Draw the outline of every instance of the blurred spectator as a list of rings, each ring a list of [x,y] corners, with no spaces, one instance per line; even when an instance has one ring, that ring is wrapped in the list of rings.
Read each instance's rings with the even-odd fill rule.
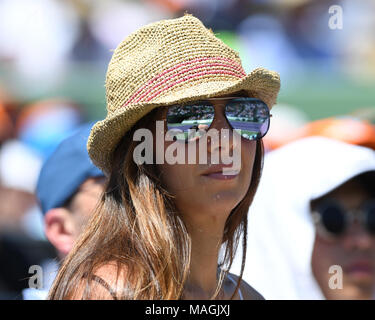
[[[69,101],[56,99],[41,101],[24,107],[19,113],[16,119],[15,130],[11,134],[19,138],[5,141],[2,145],[0,151],[0,198],[4,199],[0,203],[0,230],[8,229],[22,232],[36,239],[45,239],[42,227],[42,219],[34,195],[37,180],[43,159],[47,157],[61,141],[72,133],[82,121],[82,115],[79,107]],[[10,129],[13,123],[8,117],[4,118],[9,124]]]
[[[315,59],[319,59],[319,66],[317,63],[315,67],[327,68],[332,72],[332,65],[337,54],[340,54],[340,47],[337,46],[337,38],[340,34],[331,31],[328,26],[329,16],[329,7],[332,5],[341,5],[340,1],[324,0],[326,1],[304,1],[304,3],[293,6],[288,13],[288,19],[286,22],[286,28],[294,47],[297,51],[299,56],[303,59],[310,60]]]
[[[105,178],[102,172],[92,164],[87,153],[86,145],[88,137],[92,124],[88,124],[79,128],[77,132],[63,141],[43,165],[39,178],[37,188],[37,194],[44,216],[45,232],[48,239],[52,245],[56,248],[59,259],[63,259],[69,252],[73,246],[75,240],[77,239],[94,209],[99,198],[104,189]],[[45,299],[58,267],[56,261],[52,260],[44,263],[44,277],[45,281],[43,290],[39,290],[30,288],[23,291],[24,299]]]
[[[73,132],[81,122],[83,117],[80,108],[70,101],[54,99],[42,101],[28,105],[22,109],[14,120],[6,113],[2,113],[1,121],[9,125],[9,129],[15,129],[6,135],[7,140],[1,145],[0,153],[0,262],[2,266],[0,272],[0,296],[5,299],[19,298],[22,289],[28,287],[28,270],[31,265],[43,265],[45,259],[52,258],[56,255],[53,247],[45,240],[43,219],[34,194],[43,159],[47,157],[56,147],[60,141]],[[8,133],[4,124],[1,129]],[[19,140],[15,139],[18,135]]]
[[[292,74],[291,71],[295,72],[299,69],[303,70],[303,66],[298,56],[296,51],[286,33],[284,26],[278,17],[263,13],[250,15],[239,24],[237,31],[245,49],[242,54],[244,58],[244,66],[245,70],[252,70],[260,66],[264,66],[272,70],[277,70],[284,81],[288,81],[288,77]]]
[[[28,213],[32,213],[37,205],[34,194],[38,175],[41,167],[42,161],[39,156],[23,143],[16,140],[9,140],[3,144],[0,150],[0,232],[8,231],[27,232],[29,231],[24,222]],[[38,225],[37,218],[33,223],[34,226]]]
[[[12,137],[13,131],[14,130],[12,121],[10,116],[4,105],[3,105],[0,100],[0,147],[2,143],[3,142]]]
[[[349,0],[343,0],[342,3],[343,12],[345,13],[344,19],[344,26],[341,33],[338,34],[339,37],[335,44],[341,51],[342,56],[341,63],[341,67],[344,72],[358,79],[373,77],[375,76],[375,39],[374,35],[375,31],[375,18],[374,14],[375,10],[375,2],[371,0],[363,0],[358,2],[354,2]]]
[[[20,299],[22,289],[28,287],[29,266],[41,264],[44,259],[55,256],[54,248],[44,240],[44,236],[42,228],[42,218],[38,209],[34,193],[37,179],[42,162],[40,157],[23,143],[14,139],[5,141],[0,150],[0,299]]]
[[[0,59],[14,66],[16,71],[22,76],[27,78],[32,81],[36,81],[48,76],[51,84],[59,80],[59,72],[64,68],[67,56],[73,45],[78,33],[78,22],[76,13],[70,5],[68,1],[44,0],[1,0],[0,5]]]
[[[84,117],[82,110],[76,103],[65,99],[47,99],[35,102],[25,106],[19,114],[17,119],[16,126],[18,138],[36,152],[45,160],[54,150],[61,141],[73,133],[82,122]]]
[[[215,30],[225,30],[234,31],[238,25],[240,21],[244,19],[249,12],[245,2],[240,0],[229,0],[225,1],[207,0],[203,1],[199,0],[186,0],[184,9],[190,13],[199,18],[209,27]]]
[[[375,151],[375,126],[366,120],[361,120],[348,115],[349,116],[334,117],[313,121],[288,132],[285,134],[280,134],[277,138],[272,140],[272,134],[270,143],[268,144],[273,150],[292,141],[305,137],[312,136],[321,136],[337,140],[374,149]],[[266,146],[268,140],[266,138]]]
[[[87,18],[90,31],[93,35],[108,51],[108,64],[109,59],[112,54],[111,50],[115,49],[122,40],[131,33],[141,27],[147,24],[158,20],[171,18],[171,14],[166,10],[154,5],[152,1],[129,1],[110,0],[98,2],[95,6],[92,6],[91,11]]]
[[[177,13],[182,11],[188,6],[189,0],[144,0],[145,3],[150,3],[154,5],[155,6],[160,6],[164,8],[170,12],[176,14],[174,15],[178,15]]]
[[[371,148],[375,150],[375,126],[366,121],[361,121],[358,119],[347,116],[340,117],[318,120],[310,123],[300,130],[304,136],[323,136],[353,144]]]
[[[17,111],[15,99],[10,94],[3,84],[0,81],[0,149],[2,143],[9,139],[14,138],[16,134],[15,129],[15,122]]]
[[[316,236],[311,260],[312,272],[326,299],[375,299],[375,170],[357,175],[329,192],[311,202],[311,209],[316,229]],[[331,275],[337,273],[335,277]]]
[[[0,300],[15,300],[22,299],[22,289],[29,287],[29,279],[33,272],[30,272],[30,266],[43,265],[44,261],[49,258],[51,259],[57,255],[53,247],[46,241],[33,239],[25,234],[10,231],[6,232],[0,233]]]
[[[322,137],[309,137],[295,141],[267,154],[265,158],[263,174],[249,214],[247,261],[243,278],[267,299],[367,299],[374,298],[375,290],[375,242],[374,229],[375,207],[365,208],[364,204],[375,200],[375,150]],[[341,215],[336,211],[326,212],[326,216],[319,221],[311,211],[320,211],[319,204],[328,199],[339,205],[341,209]],[[336,285],[342,280],[343,289],[329,288],[333,275]],[[338,265],[342,273],[332,274],[331,266]],[[234,269],[239,270],[240,258],[234,264]],[[361,211],[354,221],[352,211]],[[340,234],[334,228],[341,224],[342,228]],[[358,176],[367,172],[365,178],[356,179]],[[348,216],[347,224],[342,222]],[[320,233],[323,228],[326,232]],[[329,221],[328,225],[322,223]]]

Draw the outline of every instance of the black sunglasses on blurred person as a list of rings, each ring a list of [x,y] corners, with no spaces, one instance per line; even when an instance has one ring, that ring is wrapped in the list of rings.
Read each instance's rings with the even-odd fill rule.
[[[332,199],[327,199],[317,205],[312,212],[313,220],[317,228],[323,235],[333,237],[338,237],[345,234],[351,224],[355,223],[359,223],[370,235],[375,236],[375,199],[372,199],[363,203],[357,210],[348,210],[337,201]]]

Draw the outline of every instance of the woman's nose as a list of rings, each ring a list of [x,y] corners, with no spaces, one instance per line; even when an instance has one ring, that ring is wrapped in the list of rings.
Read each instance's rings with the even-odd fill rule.
[[[373,238],[361,224],[357,223],[352,223],[348,230],[348,231],[343,240],[344,241],[344,245],[347,249],[366,250],[370,249],[371,247],[375,245]]]
[[[233,132],[233,130],[225,116],[225,107],[222,103],[218,105],[215,105],[215,116],[208,133],[207,142],[207,149],[209,153],[217,152],[226,153],[229,157],[233,157],[233,152],[238,149],[241,139],[240,134]]]

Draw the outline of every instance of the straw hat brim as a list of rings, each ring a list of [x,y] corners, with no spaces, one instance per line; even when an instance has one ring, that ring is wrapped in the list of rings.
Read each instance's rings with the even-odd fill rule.
[[[280,89],[280,79],[278,73],[262,68],[257,68],[246,76],[239,80],[228,81],[202,82],[196,85],[176,91],[174,91],[150,102],[138,104],[128,105],[115,111],[107,116],[104,120],[97,122],[92,129],[87,144],[88,152],[94,164],[102,170],[107,176],[110,172],[113,152],[123,136],[138,120],[157,107],[171,105],[178,103],[182,103],[194,100],[209,98],[234,93],[242,90],[246,91],[252,96],[263,100],[268,106],[271,109],[276,102],[277,96]]]

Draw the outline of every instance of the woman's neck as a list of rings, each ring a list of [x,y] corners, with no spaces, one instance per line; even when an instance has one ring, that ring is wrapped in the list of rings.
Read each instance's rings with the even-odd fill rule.
[[[189,232],[192,242],[191,256],[190,271],[184,289],[184,298],[189,299],[210,299],[216,291],[218,276],[217,278],[219,252],[222,240],[224,225],[215,227],[211,224],[208,228],[190,228]]]

